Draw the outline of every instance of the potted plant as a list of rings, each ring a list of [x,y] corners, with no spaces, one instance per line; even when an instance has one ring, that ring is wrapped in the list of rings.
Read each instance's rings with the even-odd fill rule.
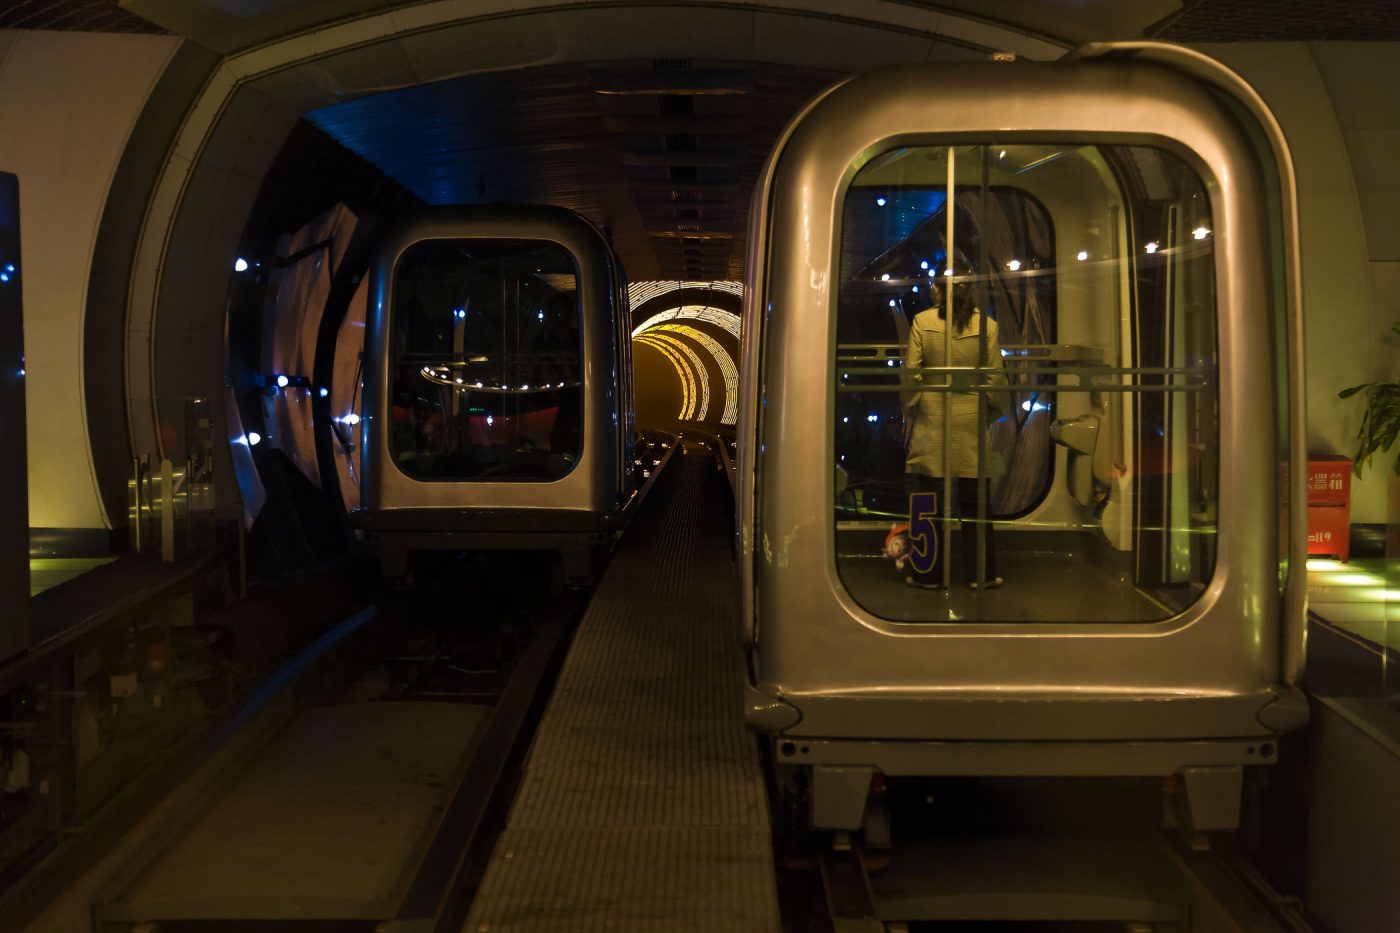
[[[1358,478],[1376,453],[1387,453],[1394,445],[1400,433],[1400,382],[1376,382],[1360,384],[1343,390],[1339,393],[1339,398],[1346,399],[1365,391],[1366,404],[1358,434],[1358,448],[1354,458],[1354,473]],[[1392,469],[1400,477],[1400,459],[1396,459]],[[1400,334],[1400,321],[1392,326],[1393,333]]]

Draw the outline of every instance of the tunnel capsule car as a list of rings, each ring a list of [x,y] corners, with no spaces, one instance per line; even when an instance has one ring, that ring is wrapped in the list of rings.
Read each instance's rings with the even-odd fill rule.
[[[812,826],[857,829],[873,775],[1182,775],[1195,829],[1236,825],[1243,767],[1274,760],[1278,735],[1301,724],[1303,537],[1297,524],[1301,455],[1296,289],[1291,162],[1267,110],[1230,72],[1192,52],[1147,44],[1087,51],[1060,63],[995,62],[914,66],[851,78],[808,106],[782,136],[754,195],[746,318],[737,507],[750,657],[749,724],[771,736],[780,776],[809,800]]]
[[[412,549],[558,549],[571,576],[587,576],[590,552],[609,543],[634,495],[630,368],[622,274],[616,255],[599,230],[571,211],[553,207],[473,206],[430,208],[400,226],[385,240],[372,270],[362,437],[363,504],[351,521],[381,538],[387,572],[398,568]]]

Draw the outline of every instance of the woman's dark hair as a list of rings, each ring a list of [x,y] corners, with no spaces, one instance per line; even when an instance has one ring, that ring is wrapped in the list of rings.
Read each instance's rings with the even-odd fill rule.
[[[955,333],[960,333],[966,330],[975,308],[971,287],[967,282],[954,282],[953,287],[953,324]],[[931,297],[940,319],[946,319],[946,299],[943,293],[944,283],[938,283],[933,290]]]

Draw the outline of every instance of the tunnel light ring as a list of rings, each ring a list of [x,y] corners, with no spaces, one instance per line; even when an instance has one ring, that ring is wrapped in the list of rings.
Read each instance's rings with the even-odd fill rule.
[[[725,395],[725,404],[720,423],[727,424],[735,424],[737,420],[738,390],[738,371],[736,363],[727,350],[709,335],[691,326],[672,322],[657,325],[655,329],[675,332],[699,343],[714,359],[724,381]]]
[[[742,297],[744,293],[743,284],[737,281],[718,280],[706,282],[701,281],[652,280],[630,283],[628,290],[629,310],[634,312],[643,305],[661,296],[682,290],[711,291],[722,292]]]
[[[696,388],[694,375],[681,355],[669,344],[652,335],[644,335],[635,338],[636,342],[649,346],[661,353],[671,364],[678,374],[682,387],[682,402],[677,420],[693,420],[696,401]]]
[[[665,342],[678,351],[689,364],[696,377],[696,383],[699,389],[698,405],[692,408],[687,420],[705,420],[708,414],[711,398],[711,388],[708,372],[698,354],[689,344],[677,337],[664,333],[659,333],[654,330],[647,333],[644,337]]]
[[[738,339],[741,332],[740,316],[729,311],[704,305],[681,305],[655,314],[634,328],[632,333],[634,337],[667,321],[680,320],[693,320],[711,324],[720,328]]]

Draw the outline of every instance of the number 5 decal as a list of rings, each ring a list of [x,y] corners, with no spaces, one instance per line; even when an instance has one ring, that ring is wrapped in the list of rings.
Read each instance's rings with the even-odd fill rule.
[[[927,574],[932,572],[937,562],[939,544],[938,539],[938,531],[935,519],[937,515],[937,494],[932,492],[911,494],[909,509],[909,539],[912,552],[910,558],[913,569],[920,574]]]

